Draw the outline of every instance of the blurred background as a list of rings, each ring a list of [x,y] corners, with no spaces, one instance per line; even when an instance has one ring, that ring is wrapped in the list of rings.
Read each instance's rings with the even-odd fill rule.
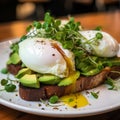
[[[22,20],[31,20],[29,21],[36,20],[43,20],[44,14],[49,11],[54,17],[59,17],[68,15],[72,15],[88,13],[95,12],[105,12],[114,11],[119,9],[120,11],[120,0],[0,0],[0,23],[11,22],[11,21]]]

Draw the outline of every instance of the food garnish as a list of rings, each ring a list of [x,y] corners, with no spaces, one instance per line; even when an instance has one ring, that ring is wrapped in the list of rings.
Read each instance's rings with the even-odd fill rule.
[[[57,102],[58,102],[59,98],[59,97],[55,95],[51,97],[50,96],[49,102],[53,104]]]
[[[4,90],[8,92],[14,92],[16,88],[15,81],[16,83],[16,81],[9,78],[9,74],[6,79],[2,79],[0,82],[0,83],[3,87],[3,89],[0,89],[0,91],[3,91]]]
[[[99,92],[100,91],[96,92],[91,92],[91,95],[96,99],[98,99],[99,95],[98,96]]]

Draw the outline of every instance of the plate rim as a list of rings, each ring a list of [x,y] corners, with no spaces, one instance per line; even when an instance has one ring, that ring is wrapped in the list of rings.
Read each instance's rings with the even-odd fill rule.
[[[70,111],[65,111],[59,112],[61,111],[54,111],[56,112],[52,111],[46,110],[45,111],[40,109],[38,112],[38,109],[33,108],[31,109],[28,107],[19,105],[8,101],[0,98],[0,104],[1,104],[12,109],[17,110],[23,112],[30,113],[28,114],[40,115],[48,117],[57,117],[61,118],[64,117],[68,118],[77,117],[85,117],[90,116],[97,115],[113,111],[114,110],[116,110],[120,108],[120,104],[117,103],[116,106],[114,103],[114,106],[104,107],[104,109],[98,109],[100,108],[92,110],[92,112],[88,110],[87,113],[85,109],[84,113],[82,110],[82,114],[80,111],[73,111],[73,109],[70,113]]]

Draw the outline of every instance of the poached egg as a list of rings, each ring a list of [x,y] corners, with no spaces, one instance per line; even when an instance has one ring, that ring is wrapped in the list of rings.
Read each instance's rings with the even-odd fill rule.
[[[89,45],[89,44],[86,45],[86,49],[91,53],[100,57],[113,57],[117,55],[119,49],[119,45],[117,41],[109,34],[105,32],[101,31],[91,30],[88,30],[84,31],[80,31],[80,34],[88,40],[90,40],[94,38],[95,38],[95,37],[97,33],[101,33],[103,37],[101,37],[103,38],[99,40],[99,44],[97,45],[93,44]],[[83,43],[87,41],[83,40],[82,40]],[[92,46],[92,51],[91,49]]]
[[[52,74],[60,77],[61,78],[68,77],[71,72],[71,71],[75,71],[75,65],[74,54],[70,51],[62,47],[61,43],[58,43],[60,42],[45,38],[36,38],[32,37],[34,38],[28,38],[25,40],[19,43],[19,55],[22,61],[26,66],[27,67],[36,72],[44,74]],[[84,48],[93,54],[98,56],[101,57],[112,57],[116,56],[119,50],[119,45],[117,41],[110,35],[108,33],[99,31],[91,30],[88,30],[84,31],[80,31],[80,33],[86,40],[90,40],[94,38],[96,34],[96,33],[100,32],[101,33],[103,37],[99,41],[99,45],[91,44],[90,47],[88,43]],[[82,40],[83,43],[87,41],[83,40]],[[92,46],[92,50],[90,49]]]
[[[70,71],[74,71],[75,69],[74,56],[72,52],[66,49],[63,49],[61,44],[59,42],[51,40],[52,39],[40,38],[29,38],[19,43],[19,55],[23,63],[29,68],[34,71],[39,72],[37,73],[48,74],[52,74],[60,77],[61,78],[67,77],[69,75]]]

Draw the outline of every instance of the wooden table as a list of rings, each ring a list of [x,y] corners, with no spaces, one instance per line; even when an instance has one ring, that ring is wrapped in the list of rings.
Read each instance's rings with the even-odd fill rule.
[[[81,21],[81,23],[84,27],[86,29],[93,29],[97,26],[99,25],[103,27],[103,30],[109,33],[116,39],[120,42],[120,11],[115,11],[117,12],[103,13],[86,14],[84,15],[76,15],[75,18],[76,21]],[[25,33],[25,28],[31,23],[26,21],[17,21],[19,22],[15,22],[4,24],[0,24],[0,41],[6,40],[19,37]],[[29,114],[15,110],[8,108],[2,105],[0,105],[0,120],[44,120],[56,120],[65,119],[63,118],[53,118],[38,116]],[[76,119],[87,120],[120,120],[120,109],[107,113],[104,113],[104,114],[87,117],[77,118]],[[71,120],[72,120],[76,118],[65,118]]]

